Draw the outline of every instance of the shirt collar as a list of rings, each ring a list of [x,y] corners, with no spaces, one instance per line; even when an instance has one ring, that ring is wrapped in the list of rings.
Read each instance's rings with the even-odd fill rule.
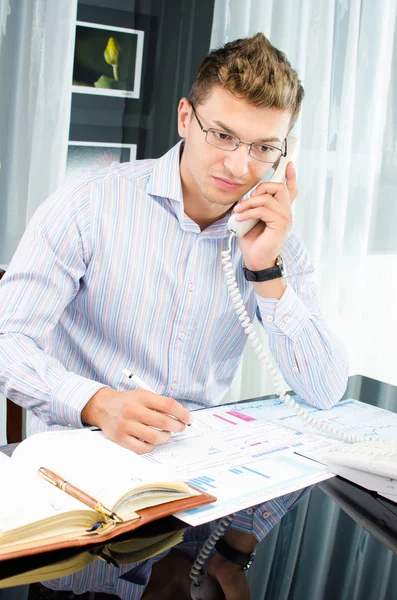
[[[146,192],[151,195],[161,197],[170,200],[174,207],[175,212],[182,229],[189,232],[200,234],[203,238],[212,239],[221,239],[231,235],[226,226],[228,219],[232,213],[232,209],[221,219],[217,221],[201,232],[199,226],[184,213],[183,194],[180,173],[180,160],[183,149],[184,140],[182,140],[156,161],[152,172],[147,184]]]
[[[149,194],[178,201],[183,203],[183,198],[180,174],[180,159],[182,148],[183,140],[181,140],[164,155],[156,161],[145,191]]]

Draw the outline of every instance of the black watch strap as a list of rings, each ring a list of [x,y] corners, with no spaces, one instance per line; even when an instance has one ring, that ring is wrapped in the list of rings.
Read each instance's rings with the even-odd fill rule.
[[[255,555],[255,550],[251,553],[245,553],[238,550],[233,547],[226,542],[222,536],[217,542],[215,546],[216,551],[222,556],[228,560],[232,562],[241,566],[245,570],[249,569],[253,562]]]
[[[272,280],[278,278],[282,278],[284,274],[283,262],[281,256],[278,256],[275,267],[271,267],[263,270],[257,271],[252,271],[244,266],[243,270],[245,278],[249,281],[256,282],[262,282]]]

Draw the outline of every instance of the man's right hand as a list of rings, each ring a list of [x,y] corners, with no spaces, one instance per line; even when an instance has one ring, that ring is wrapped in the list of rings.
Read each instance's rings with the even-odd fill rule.
[[[81,417],[84,424],[98,426],[107,438],[139,454],[146,453],[152,451],[155,445],[162,444],[169,440],[172,432],[183,432],[186,425],[191,423],[190,412],[174,399],[143,390],[137,390],[122,392],[118,392],[109,388],[102,388],[91,398],[83,409]]]

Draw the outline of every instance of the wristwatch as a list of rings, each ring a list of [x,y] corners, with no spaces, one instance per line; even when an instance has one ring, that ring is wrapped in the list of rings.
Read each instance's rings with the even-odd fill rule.
[[[255,550],[250,553],[245,553],[238,550],[226,542],[222,536],[217,542],[215,546],[216,551],[222,556],[228,560],[232,562],[241,566],[244,570],[248,570],[252,564],[254,560],[256,552]]]
[[[243,266],[244,277],[249,281],[256,282],[262,282],[280,278],[284,276],[284,268],[282,256],[278,256],[276,260],[276,265],[273,267],[258,271],[253,271]]]

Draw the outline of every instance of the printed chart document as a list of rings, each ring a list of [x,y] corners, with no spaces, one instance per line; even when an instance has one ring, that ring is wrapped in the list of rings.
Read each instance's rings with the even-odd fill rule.
[[[151,453],[140,456],[144,461],[168,471],[173,471],[173,477],[181,478],[198,488],[214,495],[218,500],[207,510],[193,510],[176,513],[178,517],[190,524],[197,525],[228,514],[306,487],[333,476],[325,466],[296,454],[295,450],[304,447],[315,451],[323,447],[325,441],[310,431],[303,433],[284,424],[283,419],[293,413],[279,399],[217,407],[193,412],[193,425],[180,434],[174,434],[168,443],[157,447]]]
[[[321,453],[336,445],[346,443],[320,433],[308,425],[278,398],[224,406],[193,412],[193,425],[181,434],[176,434],[167,445],[156,448],[151,454],[145,455],[146,460],[165,466],[177,465],[177,474],[196,487],[213,494],[217,499],[216,503],[175,514],[177,517],[192,525],[197,525],[303,488],[335,476],[322,464],[301,455],[321,460]],[[299,397],[294,399],[318,419],[345,431],[386,438],[397,438],[397,414],[350,399],[339,403],[330,410],[320,410],[306,405]]]

